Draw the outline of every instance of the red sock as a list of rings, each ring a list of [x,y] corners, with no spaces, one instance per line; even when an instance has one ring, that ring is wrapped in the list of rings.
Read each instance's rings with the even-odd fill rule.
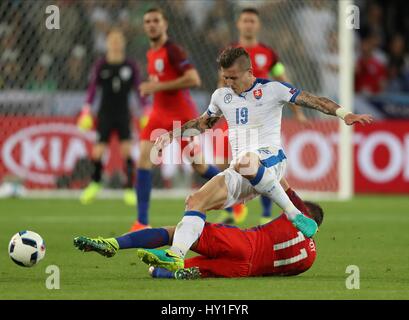
[[[298,196],[296,192],[290,188],[286,190],[286,193],[292,202],[298,210],[310,217],[309,211],[307,207],[304,203],[302,199]]]

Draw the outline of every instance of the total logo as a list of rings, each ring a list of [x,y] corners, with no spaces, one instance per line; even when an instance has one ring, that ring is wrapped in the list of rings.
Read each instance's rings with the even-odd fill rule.
[[[359,168],[363,175],[375,183],[386,183],[392,181],[400,176],[403,178],[403,181],[409,181],[409,134],[404,134],[400,137],[391,132],[380,130],[365,136],[358,134],[355,135],[355,143],[359,145],[357,156],[357,160]],[[376,158],[387,159],[381,168],[376,163]],[[383,153],[379,152],[379,147],[383,147]]]
[[[391,182],[401,177],[402,181],[409,182],[409,134],[403,134],[399,136],[391,132],[381,130],[377,130],[365,135],[356,132],[353,137],[353,142],[355,146],[355,156],[356,166],[359,171],[368,181],[379,184]],[[336,148],[339,138],[337,133],[325,134],[316,131],[308,130],[304,130],[288,139],[283,138],[286,152],[289,159],[289,172],[299,179],[305,182],[311,182],[323,179],[334,173],[336,156]],[[303,156],[302,152],[307,145],[312,146],[314,150],[316,161],[310,166],[306,166],[306,160]],[[383,162],[383,166],[379,166],[378,162]]]
[[[64,123],[46,123],[48,124],[33,125],[22,129],[9,136],[2,146],[1,152],[1,156],[7,169],[14,174],[24,179],[37,183],[47,185],[54,185],[56,174],[70,172],[79,158],[87,156],[88,150],[95,139],[95,132],[84,133],[80,132],[75,125]]]

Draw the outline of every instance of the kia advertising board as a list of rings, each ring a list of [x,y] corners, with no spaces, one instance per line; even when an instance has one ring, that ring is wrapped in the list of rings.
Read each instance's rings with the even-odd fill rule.
[[[2,129],[0,133],[0,176],[12,174],[24,179],[26,186],[33,188],[55,188],[55,176],[71,173],[78,159],[89,156],[95,136],[94,132],[85,133],[78,130],[74,119],[69,117],[1,117]],[[360,193],[374,192],[409,193],[409,121],[380,121],[368,126],[356,126],[353,137],[354,151],[354,180],[355,192]],[[338,120],[314,121],[311,128],[301,128],[296,121],[284,119],[283,124],[283,143],[288,161],[286,176],[295,190],[336,191],[338,187],[337,167],[339,159],[338,154]],[[113,168],[121,166],[117,139],[114,139],[106,160],[106,167],[109,173]]]

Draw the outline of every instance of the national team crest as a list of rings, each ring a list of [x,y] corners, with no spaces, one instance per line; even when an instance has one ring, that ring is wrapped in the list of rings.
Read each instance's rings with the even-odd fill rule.
[[[125,81],[130,79],[131,75],[132,75],[132,71],[130,67],[126,66],[123,66],[120,70],[119,72],[120,76],[121,79]]]
[[[154,63],[155,70],[160,73],[163,72],[164,68],[164,60],[162,59],[156,59]]]
[[[229,94],[226,94],[224,98],[224,102],[227,104],[231,102],[232,100],[232,94],[228,93]]]
[[[267,63],[267,56],[264,54],[256,54],[255,57],[255,62],[257,66],[261,68],[262,67],[264,67]]]
[[[253,93],[254,97],[258,100],[262,97],[263,93],[262,94],[262,89],[257,89],[253,91]]]

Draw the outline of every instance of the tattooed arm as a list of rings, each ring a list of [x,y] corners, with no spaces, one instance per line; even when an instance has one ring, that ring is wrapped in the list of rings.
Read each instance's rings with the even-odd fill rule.
[[[211,128],[220,120],[222,116],[209,116],[207,112],[206,112],[197,118],[189,121],[184,124],[179,128],[177,128],[173,131],[168,132],[164,134],[157,138],[155,142],[155,146],[159,151],[171,143],[174,137],[189,137],[198,135],[202,133],[207,129]]]
[[[315,96],[303,90],[295,99],[295,104],[304,107],[314,109],[326,114],[341,117],[347,125],[351,125],[358,122],[362,124],[371,123],[373,120],[372,116],[367,114],[358,115],[347,111],[339,105],[333,101],[327,98]]]

